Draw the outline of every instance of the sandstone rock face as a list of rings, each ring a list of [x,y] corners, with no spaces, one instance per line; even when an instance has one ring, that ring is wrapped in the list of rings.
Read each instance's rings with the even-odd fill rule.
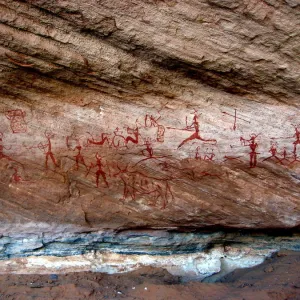
[[[298,1],[255,0],[247,1],[218,0],[112,1],[91,0],[87,1],[21,1],[1,0],[0,49],[1,84],[0,89],[0,191],[2,234],[20,232],[82,231],[133,228],[201,228],[210,226],[240,228],[292,228],[300,225],[300,119],[299,112],[300,74],[299,48],[300,24],[300,6]]]

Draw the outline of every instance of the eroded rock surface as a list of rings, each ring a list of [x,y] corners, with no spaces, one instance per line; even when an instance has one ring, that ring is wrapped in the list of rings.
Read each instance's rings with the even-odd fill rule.
[[[55,233],[26,234],[18,233],[0,237],[0,273],[29,274],[43,274],[91,271],[111,274],[128,272],[147,266],[163,268],[173,275],[178,276],[184,281],[197,280],[216,281],[236,269],[252,267],[262,263],[273,254],[282,250],[288,250],[299,251],[300,237],[299,233],[290,234],[286,233],[268,234],[256,232],[200,232],[188,233],[157,231],[158,230],[136,231],[129,230],[117,233],[113,231],[108,231],[88,233]]]
[[[94,232],[101,232],[115,236],[108,242],[109,248],[120,242],[114,234],[119,230],[143,228],[159,230],[157,234],[169,234],[165,230],[189,230],[193,228],[297,228],[300,223],[300,118],[299,114],[300,74],[299,47],[300,37],[300,6],[297,1],[256,0],[246,1],[216,0],[114,1],[51,1],[47,0],[23,1],[0,0],[0,121],[0,205],[2,256],[56,255],[55,248],[61,236],[74,238],[62,256],[78,254],[71,246],[82,240],[84,250],[95,251],[106,241],[94,239]],[[140,243],[128,246],[129,252],[139,252]],[[198,240],[194,252],[203,251]],[[177,252],[178,244],[165,251]],[[45,244],[46,236],[51,242],[50,249]],[[273,251],[267,248],[264,258]]]
[[[250,228],[295,227],[300,223],[299,188],[300,173],[299,58],[300,9],[297,1],[172,1],[17,1],[3,0],[1,4],[0,46],[1,66],[0,140],[1,196],[1,221],[5,224],[37,222],[77,225],[90,228],[121,228],[140,227],[165,228],[218,226]]]

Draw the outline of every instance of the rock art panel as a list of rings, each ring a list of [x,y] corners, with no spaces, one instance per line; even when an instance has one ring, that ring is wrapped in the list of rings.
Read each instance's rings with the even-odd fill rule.
[[[219,1],[151,2],[138,1],[133,5],[115,0],[111,3],[89,2],[21,1],[1,1],[0,50],[0,100],[0,180],[4,222],[53,222],[98,228],[149,227],[161,228],[188,227],[286,228],[300,226],[300,130],[299,107],[299,62],[296,45],[299,28],[298,7],[292,7],[287,3],[260,2],[225,4]]]

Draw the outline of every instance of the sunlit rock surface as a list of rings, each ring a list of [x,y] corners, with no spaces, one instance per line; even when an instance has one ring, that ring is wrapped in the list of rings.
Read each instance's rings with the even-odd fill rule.
[[[299,113],[300,75],[299,47],[300,39],[300,6],[297,1],[256,0],[246,1],[216,0],[114,1],[51,1],[47,0],[23,1],[0,0],[0,199],[1,234],[5,238],[17,234],[59,234],[132,229],[187,230],[194,228],[297,228],[300,223],[300,117]],[[38,238],[31,247],[44,247]]]

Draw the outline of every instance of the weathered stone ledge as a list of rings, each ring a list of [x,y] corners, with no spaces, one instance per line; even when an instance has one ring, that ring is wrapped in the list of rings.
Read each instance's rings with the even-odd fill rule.
[[[185,280],[193,279],[202,280],[216,280],[237,268],[251,267],[259,264],[276,252],[283,250],[300,251],[300,233],[287,232],[283,234],[265,234],[257,232],[227,232],[223,231],[186,233],[148,230],[118,232],[108,231],[85,233],[59,233],[54,236],[47,234],[40,235],[36,234],[15,234],[0,237],[0,273],[58,273],[88,271],[110,273],[120,273],[134,270],[144,266],[153,266],[167,269],[171,274],[180,276]]]

